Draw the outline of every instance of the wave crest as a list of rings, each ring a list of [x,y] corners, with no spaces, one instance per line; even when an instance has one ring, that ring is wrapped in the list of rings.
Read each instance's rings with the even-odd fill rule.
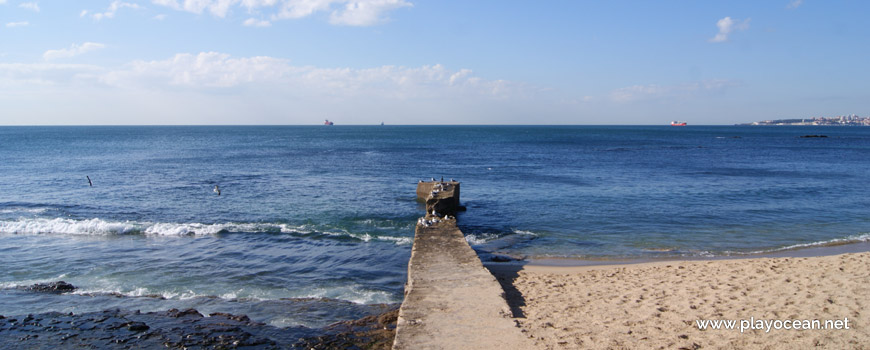
[[[58,234],[81,235],[132,235],[139,234],[161,236],[182,236],[193,235],[198,236],[213,235],[223,233],[280,233],[304,236],[316,236],[354,239],[365,242],[374,240],[393,242],[398,245],[411,244],[411,237],[373,235],[369,233],[357,233],[334,229],[319,231],[308,225],[296,226],[284,223],[216,223],[212,224],[198,223],[178,223],[123,221],[109,221],[97,218],[80,220],[61,218],[33,218],[35,219],[0,220],[0,233],[27,234]]]

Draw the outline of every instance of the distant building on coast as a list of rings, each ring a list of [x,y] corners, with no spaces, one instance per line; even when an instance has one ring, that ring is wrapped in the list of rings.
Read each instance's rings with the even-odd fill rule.
[[[769,120],[740,124],[736,125],[812,125],[835,126],[870,126],[870,117],[861,117],[855,114],[848,115],[833,117],[814,117],[803,119],[785,119]]]

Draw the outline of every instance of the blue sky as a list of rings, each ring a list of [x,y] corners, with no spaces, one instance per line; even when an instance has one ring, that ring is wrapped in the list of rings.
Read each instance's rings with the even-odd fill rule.
[[[692,124],[729,124],[759,120],[849,114],[870,115],[869,21],[870,3],[863,1],[775,0],[767,1],[540,1],[304,0],[214,0],[40,1],[0,0],[0,124],[317,124],[327,117],[339,124],[599,124],[666,124],[672,120],[685,120]]]

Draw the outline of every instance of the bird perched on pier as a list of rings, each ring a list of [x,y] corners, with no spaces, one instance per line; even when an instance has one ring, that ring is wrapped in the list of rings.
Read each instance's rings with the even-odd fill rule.
[[[431,181],[434,182],[435,180],[434,176],[433,178],[432,176]]]
[[[222,195],[221,194],[221,192],[218,185],[215,185],[214,190],[213,188],[213,192],[217,193],[218,196]]]

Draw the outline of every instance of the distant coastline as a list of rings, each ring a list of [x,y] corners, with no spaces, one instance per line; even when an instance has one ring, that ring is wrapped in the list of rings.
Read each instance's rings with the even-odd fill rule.
[[[863,117],[854,114],[850,115],[833,117],[815,117],[799,119],[786,119],[768,120],[749,123],[737,124],[735,125],[790,125],[813,126],[870,126],[870,117]]]

